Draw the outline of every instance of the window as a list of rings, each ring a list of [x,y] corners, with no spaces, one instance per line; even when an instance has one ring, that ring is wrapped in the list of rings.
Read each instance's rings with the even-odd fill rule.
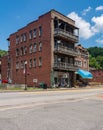
[[[39,57],[39,66],[42,66],[42,59],[43,58]]]
[[[23,35],[23,40],[26,41],[27,40],[27,36],[25,32]]]
[[[16,69],[19,69],[19,62],[16,62]]]
[[[34,43],[34,52],[36,52],[36,47],[37,47],[36,43]]]
[[[27,54],[27,47],[25,45],[24,50],[24,55]]]
[[[32,53],[32,43],[29,48],[29,53]]]
[[[25,62],[21,61],[21,69],[25,68],[24,67],[24,63]]]
[[[32,30],[30,30],[29,33],[29,39],[32,39]]]
[[[21,42],[23,42],[23,34],[21,34]]]
[[[24,51],[22,46],[21,49],[21,56],[25,53],[22,51]]]
[[[88,62],[84,61],[84,67],[87,67],[87,63]]]
[[[42,36],[42,27],[40,25],[39,30],[39,36]]]
[[[39,46],[39,51],[42,51],[42,43],[40,41]]]
[[[33,36],[35,39],[36,37],[36,29],[34,29]]]
[[[34,67],[36,67],[36,58],[34,58]]]
[[[19,44],[20,40],[20,37],[18,36],[16,36],[16,44]]]
[[[77,61],[78,66],[82,67],[82,61]]]
[[[17,47],[16,52],[16,56],[19,56],[19,49]]]
[[[29,66],[31,69],[32,67],[32,59],[30,59]]]

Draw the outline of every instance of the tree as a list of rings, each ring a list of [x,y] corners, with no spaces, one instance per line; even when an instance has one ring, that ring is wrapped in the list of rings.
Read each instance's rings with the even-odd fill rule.
[[[96,60],[100,65],[103,69],[103,56],[98,56],[97,55]]]
[[[99,47],[91,47],[87,49],[90,55],[89,59],[89,63],[90,67],[93,67],[97,69],[103,69],[103,48]]]
[[[7,51],[4,50],[0,50],[0,57],[2,57],[2,56],[7,54]]]
[[[103,48],[101,47],[91,47],[87,49],[92,57],[103,56]]]
[[[90,56],[89,61],[89,66],[97,69],[101,69],[101,67],[99,63],[97,62],[95,57]]]

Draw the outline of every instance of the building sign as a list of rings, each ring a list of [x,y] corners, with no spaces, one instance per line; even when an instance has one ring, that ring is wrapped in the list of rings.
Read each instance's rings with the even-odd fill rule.
[[[33,82],[36,83],[39,81],[37,79],[33,79]]]

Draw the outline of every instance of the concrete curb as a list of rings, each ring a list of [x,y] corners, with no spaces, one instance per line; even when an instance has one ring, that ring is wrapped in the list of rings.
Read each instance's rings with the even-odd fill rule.
[[[97,89],[101,88],[99,89],[103,88],[103,85],[99,86],[91,86],[83,87],[79,88],[81,87],[77,88],[72,87],[74,88],[51,88],[39,90],[10,90],[8,89],[0,90],[0,93],[12,93],[15,92],[13,93],[18,92],[40,92],[53,91],[62,91],[66,90],[64,91],[68,90],[72,90],[70,91],[77,90],[82,90],[93,89]]]

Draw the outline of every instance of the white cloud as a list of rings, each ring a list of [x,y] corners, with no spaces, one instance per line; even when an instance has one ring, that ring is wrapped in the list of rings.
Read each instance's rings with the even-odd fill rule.
[[[92,8],[89,6],[88,8],[83,10],[82,15],[86,15]]]
[[[103,38],[99,39],[97,39],[96,42],[103,45]]]
[[[98,6],[96,9],[96,11],[98,11],[103,10],[103,6],[101,5],[102,6]]]
[[[84,39],[88,39],[95,34],[94,33],[93,31],[92,31],[90,23],[85,21],[83,18],[78,16],[79,15],[74,12],[71,13],[66,16],[74,20],[76,24],[77,27],[79,27],[79,33],[80,35],[79,36]]]
[[[102,15],[98,17],[94,17],[90,20],[92,20],[92,23],[93,21],[95,25],[92,27],[92,30],[96,33],[98,33],[103,32],[103,13]]]

